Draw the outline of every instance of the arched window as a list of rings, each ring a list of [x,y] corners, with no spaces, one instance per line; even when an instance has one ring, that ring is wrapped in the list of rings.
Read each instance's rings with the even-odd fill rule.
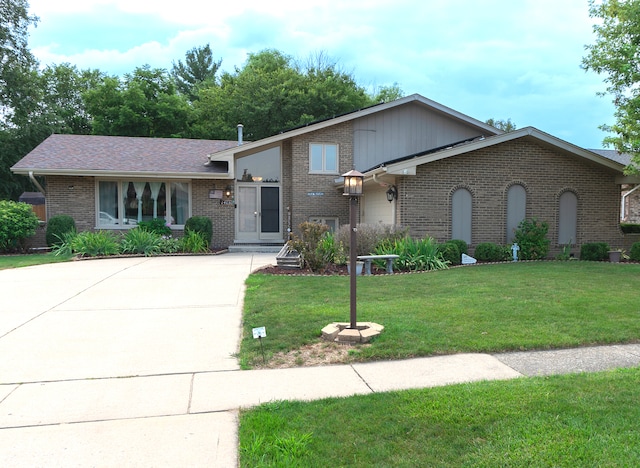
[[[510,187],[507,192],[507,210],[506,233],[506,240],[507,244],[511,244],[514,239],[516,230],[521,221],[525,219],[526,215],[526,190],[522,185],[516,184]]]
[[[577,239],[577,208],[578,200],[575,193],[568,191],[563,193],[562,193],[559,199],[558,242],[559,245],[571,244],[575,244]]]
[[[452,238],[457,239],[464,240],[467,244],[471,244],[472,236],[472,195],[470,191],[464,188],[460,188],[455,191],[452,196]]]

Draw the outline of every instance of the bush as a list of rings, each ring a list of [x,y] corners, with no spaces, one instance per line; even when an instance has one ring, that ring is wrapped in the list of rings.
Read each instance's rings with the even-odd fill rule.
[[[446,242],[449,243],[453,243],[457,245],[459,250],[460,254],[468,254],[468,244],[463,240],[458,239],[454,239]]]
[[[30,204],[19,202],[1,200],[0,203],[0,251],[12,251],[17,249],[24,251],[25,247],[24,243],[25,239],[35,234],[39,221]]]
[[[521,221],[515,233],[514,241],[520,248],[520,258],[524,260],[536,260],[545,258],[549,250],[549,241],[546,237],[549,227],[547,222],[541,222],[535,219]]]
[[[640,242],[634,242],[636,243],[632,244],[629,256],[630,260],[636,261],[640,261]]]
[[[391,241],[404,238],[407,234],[407,229],[399,229],[394,226],[385,224],[377,223],[379,224],[358,224],[356,227],[356,240],[357,244],[356,255],[368,255],[373,253],[377,247],[384,241]],[[335,235],[338,245],[343,245],[348,256],[350,241],[350,224],[340,226]]]
[[[580,260],[591,261],[601,261],[608,260],[609,244],[602,242],[596,243],[586,243],[581,246],[580,253]]]
[[[47,223],[45,237],[47,245],[51,247],[62,242],[65,234],[76,231],[75,221],[70,215],[57,215],[50,218]]]
[[[205,253],[209,251],[209,245],[202,233],[192,230],[185,230],[185,235],[180,240],[180,251],[188,253]]]
[[[459,249],[459,245],[454,242],[449,241],[440,245],[440,251],[442,255],[443,260],[447,262],[452,265],[457,265],[461,264],[461,253]]]
[[[623,233],[640,233],[640,224],[628,223],[620,223],[620,227]]]
[[[161,236],[155,232],[149,231],[144,228],[137,227],[128,231],[127,231],[122,240],[120,245],[122,253],[143,254],[146,256],[157,254],[161,252]]]
[[[86,231],[73,236],[71,243],[71,251],[82,256],[105,256],[119,254],[120,248],[117,235],[110,231],[100,231],[94,232]]]
[[[291,242],[291,247],[299,253],[306,266],[314,272],[322,271],[333,259],[335,255],[335,237],[325,238],[329,229],[327,225],[318,223],[308,222],[304,222],[299,225],[301,233],[301,237],[294,236]]]
[[[510,258],[510,251],[508,247],[503,246],[493,243],[487,242],[489,243],[481,243],[476,246],[474,256],[477,260],[481,261],[490,262],[495,262],[504,261]]]
[[[185,226],[185,236],[188,230],[200,234],[206,243],[207,249],[211,243],[213,233],[212,222],[210,218],[203,216],[193,216],[186,221]]]
[[[408,236],[398,239],[388,239],[382,242],[374,251],[375,255],[394,254],[400,257],[393,262],[398,270],[405,271],[438,270],[447,268],[447,264],[439,250],[439,246],[434,238],[428,237],[424,239],[415,240]],[[385,264],[377,260],[376,264],[381,267]]]
[[[137,224],[137,228],[143,229],[149,232],[157,234],[161,236],[170,236],[172,233],[171,229],[166,225],[166,221],[161,218],[157,218],[147,221],[142,221]]]

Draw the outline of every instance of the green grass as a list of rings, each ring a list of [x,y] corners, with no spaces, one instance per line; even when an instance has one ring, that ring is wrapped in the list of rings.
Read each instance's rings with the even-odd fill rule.
[[[44,254],[36,254],[14,255],[0,255],[0,270],[45,264],[69,261],[72,256],[57,256],[52,253],[48,253]]]
[[[624,369],[610,372],[536,378],[526,378],[503,382],[486,382],[309,402],[275,402],[241,412],[239,433],[241,466],[358,467],[489,467],[504,466],[515,467],[640,466],[640,432],[636,429],[640,411],[639,399],[640,369]]]
[[[356,361],[404,358],[463,352],[494,352],[572,347],[587,345],[640,342],[640,307],[637,296],[640,286],[640,264],[613,264],[601,262],[519,262],[459,268],[433,272],[403,275],[359,277],[357,287],[358,305],[357,309],[358,321],[373,321],[383,325],[386,329],[370,346],[353,349],[349,356]],[[258,342],[252,338],[251,328],[265,325],[268,337],[262,340],[267,359],[279,351],[290,351],[318,341],[321,328],[333,321],[349,322],[349,277],[281,276],[255,274],[248,277],[244,317],[244,331],[239,360],[244,368],[261,364],[262,358]]]

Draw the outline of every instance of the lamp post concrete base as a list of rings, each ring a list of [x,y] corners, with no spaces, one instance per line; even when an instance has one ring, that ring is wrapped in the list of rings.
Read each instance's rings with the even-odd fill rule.
[[[366,343],[383,332],[385,326],[371,322],[357,322],[355,329],[350,327],[350,323],[337,322],[326,325],[322,330],[322,337],[324,340],[347,344]]]

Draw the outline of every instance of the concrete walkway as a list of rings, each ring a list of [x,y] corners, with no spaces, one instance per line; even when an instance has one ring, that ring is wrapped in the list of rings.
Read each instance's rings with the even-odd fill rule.
[[[466,382],[607,369],[640,365],[640,345],[615,346],[501,355],[465,354],[400,361],[275,370],[240,371],[233,355],[238,347],[244,278],[256,268],[274,262],[273,254],[227,254],[218,256],[143,258],[95,260],[0,271],[0,466],[209,466],[232,467],[237,465],[237,409],[277,399],[306,400]]]

